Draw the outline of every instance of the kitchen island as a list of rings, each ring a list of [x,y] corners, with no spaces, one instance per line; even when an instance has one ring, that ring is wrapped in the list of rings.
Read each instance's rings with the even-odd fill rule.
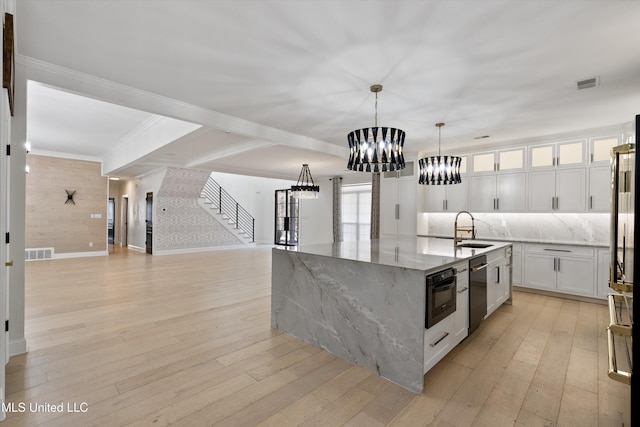
[[[432,329],[425,329],[425,276],[452,266],[468,265],[468,259],[509,248],[511,243],[493,242],[486,248],[453,247],[453,240],[420,237],[346,242],[289,247],[275,247],[272,252],[272,301],[271,322],[273,327],[330,352],[343,359],[359,365],[416,393],[421,393],[424,385],[425,361],[429,356],[425,338]]]

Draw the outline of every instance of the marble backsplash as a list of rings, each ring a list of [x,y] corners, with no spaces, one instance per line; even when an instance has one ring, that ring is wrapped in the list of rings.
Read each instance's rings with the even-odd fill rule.
[[[610,215],[601,213],[503,213],[472,213],[475,219],[476,239],[499,239],[548,243],[583,244],[598,246],[609,246]],[[453,237],[455,213],[419,213],[417,220],[417,235],[425,235]],[[459,225],[471,225],[465,214],[459,216]]]

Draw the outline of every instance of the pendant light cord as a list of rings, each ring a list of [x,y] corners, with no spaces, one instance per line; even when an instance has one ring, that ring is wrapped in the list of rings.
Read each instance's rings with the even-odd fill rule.
[[[377,127],[378,127],[378,94],[376,91],[375,96],[375,121],[374,126]]]
[[[439,145],[438,149],[439,147],[438,155],[440,158],[441,154],[441,126],[438,127],[439,131]]]

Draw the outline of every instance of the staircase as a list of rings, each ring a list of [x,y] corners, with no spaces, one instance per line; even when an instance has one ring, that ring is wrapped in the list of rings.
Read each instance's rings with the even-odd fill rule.
[[[221,223],[228,225],[228,229],[246,243],[255,243],[255,219],[225,190],[210,176],[209,177],[201,193],[201,197],[204,205],[208,205],[211,210],[214,210],[215,214],[221,217]]]

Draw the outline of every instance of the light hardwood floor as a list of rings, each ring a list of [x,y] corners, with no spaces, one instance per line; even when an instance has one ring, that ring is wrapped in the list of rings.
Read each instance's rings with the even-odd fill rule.
[[[292,425],[407,426],[622,426],[629,426],[630,388],[607,378],[606,326],[608,319],[607,306],[521,292],[514,293],[513,305],[504,305],[426,375],[426,390],[419,396],[292,337],[270,328],[270,248],[255,248],[158,257],[120,249],[105,257],[29,262],[26,269],[26,331],[29,353],[12,358],[7,367],[7,401],[28,406],[25,413],[10,413],[2,426],[64,426],[183,425],[288,426]],[[86,412],[29,412],[29,403],[66,404]]]

